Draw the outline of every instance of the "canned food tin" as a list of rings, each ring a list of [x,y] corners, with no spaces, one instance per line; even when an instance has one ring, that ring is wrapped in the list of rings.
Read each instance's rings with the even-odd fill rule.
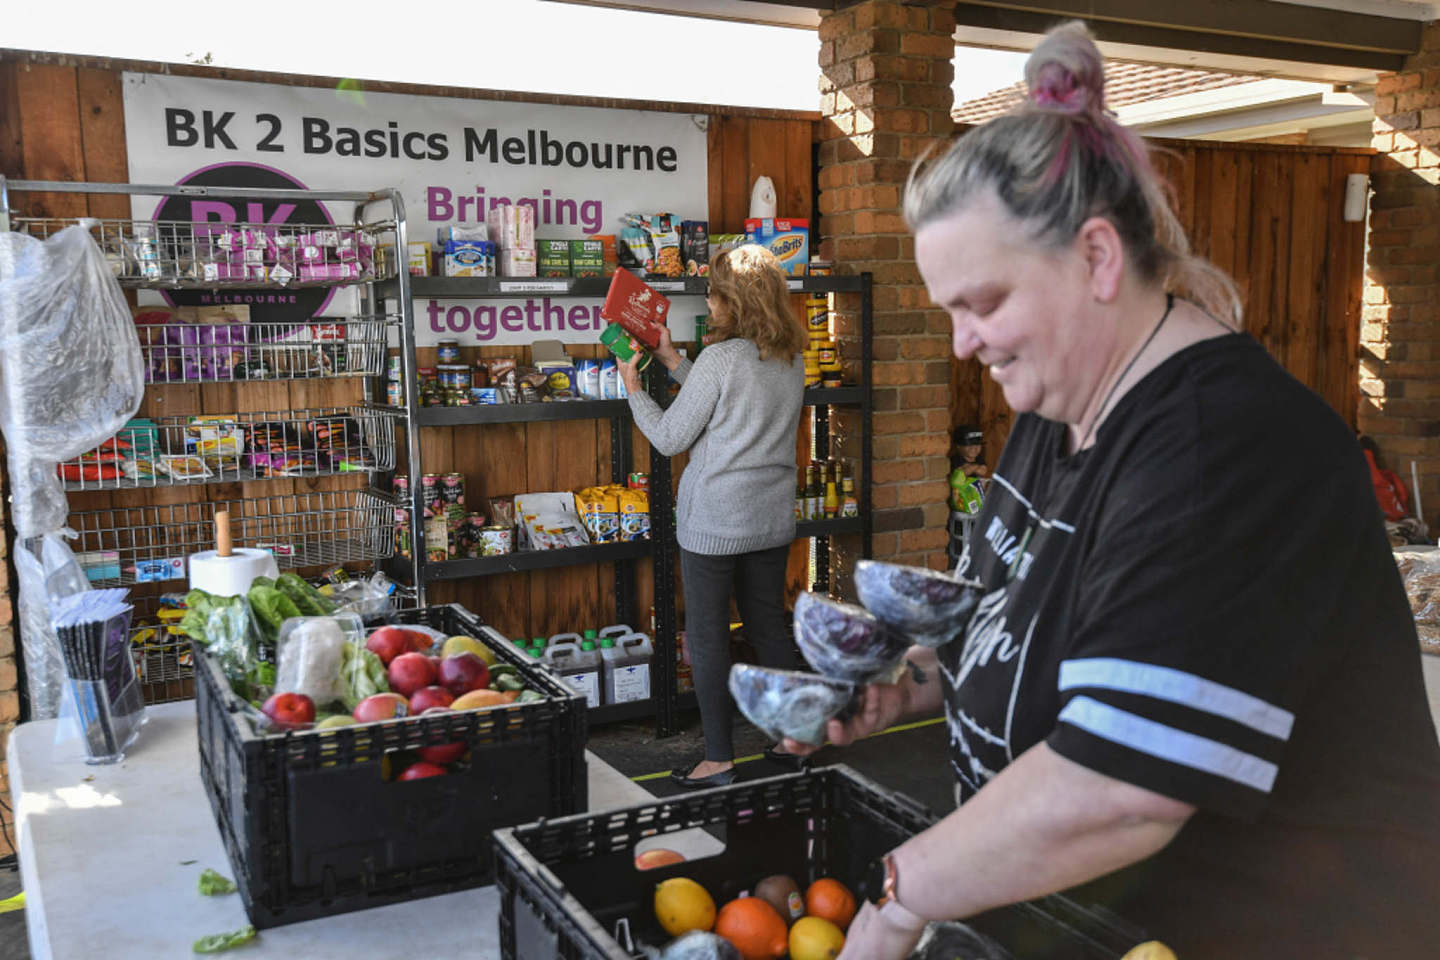
[[[513,548],[513,531],[509,526],[491,526],[481,528],[481,556],[496,556],[511,553]]]
[[[633,472],[628,475],[627,482],[627,486],[632,489],[648,490],[648,474],[643,472]]]
[[[459,362],[460,355],[458,341],[453,339],[444,339],[437,342],[437,359],[440,364],[454,364]]]
[[[426,508],[433,510],[441,501],[440,478],[438,474],[424,474],[421,478],[423,503]]]
[[[398,381],[403,379],[403,358],[398,354],[388,356],[387,367],[387,380]]]
[[[463,475],[456,473],[448,473],[442,476],[441,487],[441,501],[446,504],[462,504],[464,500],[464,493],[465,481]]]
[[[386,395],[387,405],[395,407],[401,407],[405,406],[404,387],[403,383],[397,380],[389,380],[387,383]]]
[[[392,480],[393,490],[396,496],[403,501],[408,501],[410,492],[410,487],[408,475],[397,475]]]

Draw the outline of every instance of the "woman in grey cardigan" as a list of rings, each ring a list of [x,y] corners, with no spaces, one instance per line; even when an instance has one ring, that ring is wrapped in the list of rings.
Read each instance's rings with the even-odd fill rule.
[[[667,330],[654,355],[683,387],[669,408],[663,410],[641,389],[637,359],[619,365],[635,421],[655,449],[672,456],[688,449],[692,455],[680,481],[677,503],[677,529],[686,606],[686,631],[706,746],[705,757],[695,767],[673,771],[672,781],[689,788],[728,784],[735,778],[731,734],[733,707],[728,691],[729,655],[729,604],[733,592],[742,620],[764,666],[794,668],[795,658],[785,625],[783,594],[788,549],[795,536],[794,499],[797,436],[804,386],[803,348],[807,336],[791,306],[784,273],[770,250],[751,244],[724,253],[710,266],[710,343],[693,363],[677,354]],[[781,762],[799,762],[796,756],[769,748],[766,755]]]

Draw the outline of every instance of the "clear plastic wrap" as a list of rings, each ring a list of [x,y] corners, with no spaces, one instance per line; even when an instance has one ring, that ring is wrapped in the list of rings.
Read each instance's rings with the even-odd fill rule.
[[[83,222],[43,240],[13,232],[0,233],[0,427],[7,442],[12,484],[12,519],[20,541],[62,529],[69,512],[56,464],[77,457],[116,433],[137,412],[144,391],[144,367],[139,342],[126,301],[99,248]]]
[[[1422,651],[1440,656],[1440,551],[1433,547],[1409,547],[1395,550],[1395,555],[1414,617]]]
[[[278,648],[278,665],[274,690],[278,693],[299,693],[308,696],[318,709],[343,700],[347,688],[342,671],[347,661],[344,648],[347,642],[363,644],[365,637],[364,627],[358,615],[346,613],[333,616],[292,618],[285,620],[279,631]]]
[[[20,587],[21,631],[32,717],[40,719],[56,717],[65,673],[49,618],[50,600],[90,586],[60,535],[69,511],[56,465],[90,450],[123,427],[138,409],[145,388],[141,349],[122,293],[86,226],[67,227],[45,241],[14,232],[0,233],[0,431],[5,436],[11,478],[10,519],[17,532],[16,560]]]

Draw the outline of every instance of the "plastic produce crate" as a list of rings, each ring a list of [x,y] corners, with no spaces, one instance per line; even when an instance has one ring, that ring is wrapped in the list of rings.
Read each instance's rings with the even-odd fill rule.
[[[672,876],[686,876],[704,885],[720,907],[764,876],[787,873],[803,887],[824,875],[842,880],[860,900],[880,898],[880,856],[933,823],[935,818],[915,801],[882,787],[842,764],[803,772],[711,789],[642,805],[500,829],[495,832],[496,881],[501,893],[500,940],[505,960],[589,959],[634,960],[642,956],[641,946],[662,947],[671,939],[653,918],[654,885]],[[1145,936],[1058,896],[989,912],[971,923],[993,938],[988,953],[966,953],[978,960],[1029,960],[1040,957],[1072,960],[1114,960]],[[634,867],[635,846],[642,839],[701,826],[724,844],[723,852],[707,858],[641,871]]]
[[[249,917],[258,929],[485,885],[492,879],[491,831],[540,817],[573,814],[588,806],[584,750],[587,734],[584,698],[514,652],[513,647],[458,604],[398,612],[390,622],[426,625],[450,634],[469,634],[488,642],[501,662],[517,664],[528,686],[547,694],[547,699],[489,709],[269,736],[255,735],[216,662],[196,646],[196,701],[201,775]],[[468,761],[447,775],[404,782],[384,780],[390,753],[462,739],[469,743]]]

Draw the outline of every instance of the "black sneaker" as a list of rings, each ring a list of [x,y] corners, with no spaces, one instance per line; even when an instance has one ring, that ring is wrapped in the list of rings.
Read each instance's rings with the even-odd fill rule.
[[[692,777],[685,773],[685,769],[693,770],[697,763],[691,763],[688,768],[672,770],[669,778],[671,782],[686,789],[702,789],[712,787],[729,785],[735,781],[736,771],[734,767],[703,777]]]

